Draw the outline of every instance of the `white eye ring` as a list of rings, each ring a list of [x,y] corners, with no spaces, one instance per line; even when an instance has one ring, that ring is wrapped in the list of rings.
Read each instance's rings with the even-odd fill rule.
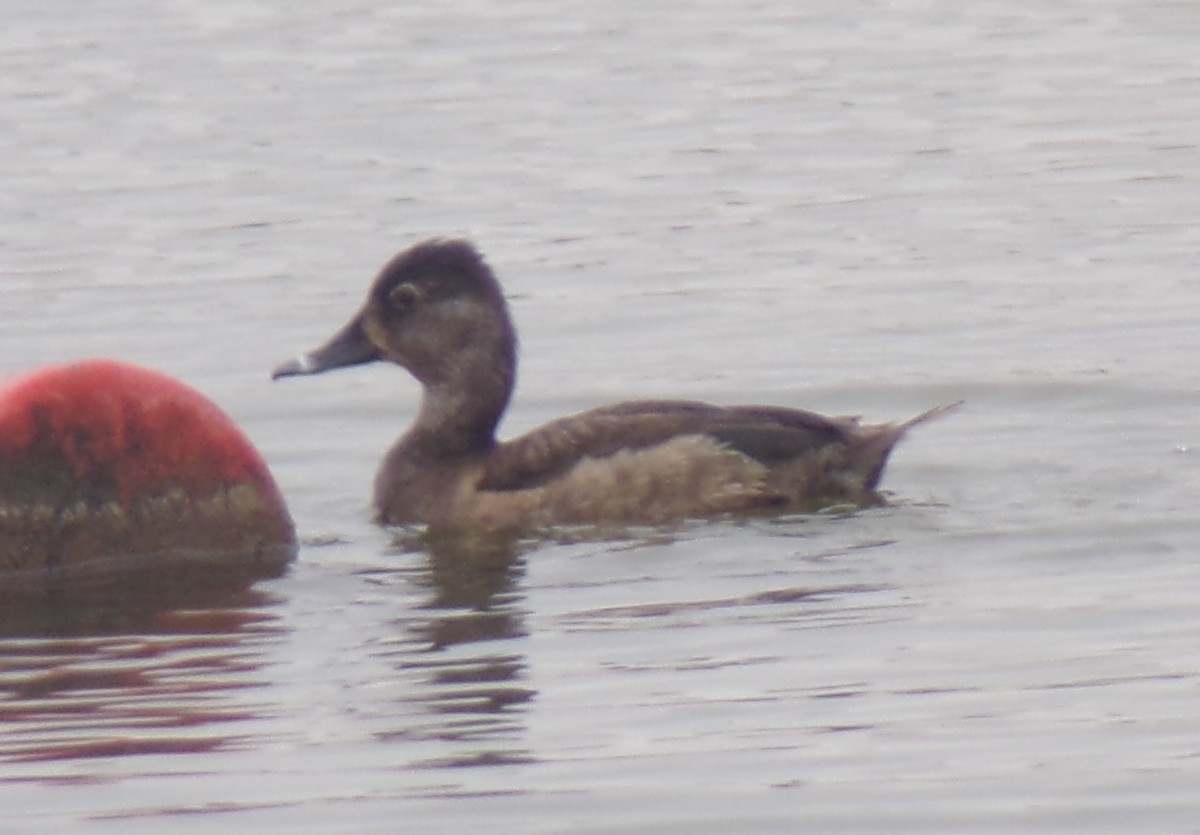
[[[387,295],[387,299],[389,306],[396,310],[405,311],[410,309],[424,299],[421,292],[412,282],[403,282],[390,290]]]

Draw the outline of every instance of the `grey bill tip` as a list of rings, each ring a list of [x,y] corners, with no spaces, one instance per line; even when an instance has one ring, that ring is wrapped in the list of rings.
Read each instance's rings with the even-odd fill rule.
[[[272,372],[271,377],[274,380],[282,377],[307,374],[313,371],[314,365],[309,355],[300,355],[280,365]]]

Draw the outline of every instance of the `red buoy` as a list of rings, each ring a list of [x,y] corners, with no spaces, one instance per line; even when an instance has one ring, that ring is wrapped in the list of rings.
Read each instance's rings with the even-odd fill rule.
[[[127,576],[145,570],[161,577],[177,570],[194,574],[216,565],[245,581],[280,574],[297,553],[294,527],[281,494],[261,456],[235,423],[205,396],[168,375],[113,360],[88,360],[35,370],[0,386],[0,590],[43,589],[73,577]]]

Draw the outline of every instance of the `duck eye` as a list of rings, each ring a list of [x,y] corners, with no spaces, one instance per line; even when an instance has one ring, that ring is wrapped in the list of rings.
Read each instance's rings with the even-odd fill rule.
[[[406,282],[393,287],[388,293],[387,301],[392,310],[403,312],[415,307],[422,298],[421,293],[412,283]]]

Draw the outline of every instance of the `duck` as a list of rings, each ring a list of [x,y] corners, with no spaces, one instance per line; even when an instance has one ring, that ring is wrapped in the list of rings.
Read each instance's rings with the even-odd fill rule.
[[[560,418],[513,439],[498,441],[495,430],[509,403],[516,381],[517,337],[501,284],[476,247],[469,240],[437,238],[416,243],[388,261],[374,280],[360,309],[323,345],[275,368],[272,378],[308,375],[379,361],[400,365],[423,387],[416,418],[385,455],[373,485],[378,523],[524,531],[575,525],[653,525],[722,515],[811,511],[835,505],[868,506],[882,502],[878,487],[891,450],[910,429],[956,408],[960,403],[938,406],[899,423],[863,424],[858,417],[831,417],[794,408],[761,405],[727,406],[694,401],[660,399],[619,402]]]

